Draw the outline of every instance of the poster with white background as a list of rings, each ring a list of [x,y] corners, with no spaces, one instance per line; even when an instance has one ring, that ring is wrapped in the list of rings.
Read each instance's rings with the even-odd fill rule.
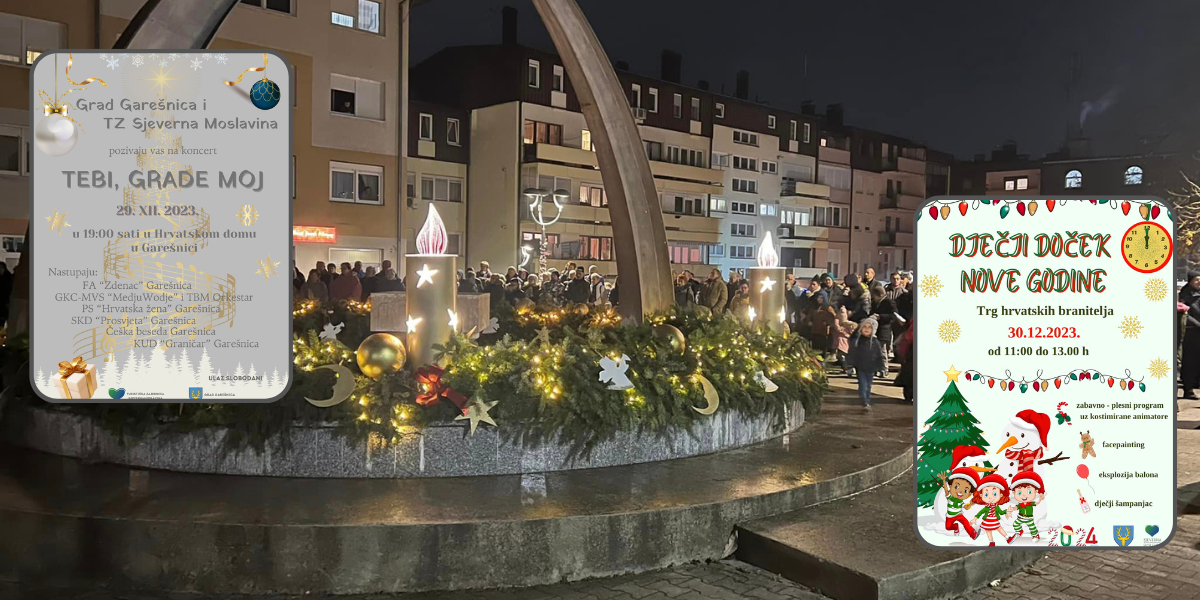
[[[1151,548],[1167,544],[1174,530],[1177,288],[1173,259],[1174,225],[1170,205],[1158,199],[1054,200],[1035,198],[935,198],[922,208],[916,221],[915,527],[923,542],[936,547]]]

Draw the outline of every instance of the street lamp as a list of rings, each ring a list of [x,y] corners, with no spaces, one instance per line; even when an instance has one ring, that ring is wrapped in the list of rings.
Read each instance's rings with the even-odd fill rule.
[[[563,204],[570,196],[570,192],[564,189],[557,189],[551,192],[541,188],[526,188],[523,193],[529,200],[529,206],[531,217],[541,227],[538,270],[539,281],[547,269],[547,259],[548,249],[546,233],[547,227],[558,221],[563,211]],[[548,196],[552,197],[556,212],[552,218],[548,218],[544,210],[544,199]]]

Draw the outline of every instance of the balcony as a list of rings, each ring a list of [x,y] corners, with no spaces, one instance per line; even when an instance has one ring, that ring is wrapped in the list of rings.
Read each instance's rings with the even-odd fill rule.
[[[893,232],[885,232],[878,233],[878,245],[886,247],[913,247],[913,234],[910,232],[897,231]]]
[[[550,162],[589,167],[598,168],[596,156],[593,152],[574,147],[554,145],[545,143],[525,144],[525,162]]]
[[[791,196],[814,197],[825,199],[830,197],[831,188],[825,185],[785,179],[781,184],[781,196]]]
[[[918,196],[902,193],[891,197],[884,195],[880,197],[880,210],[895,210],[910,211],[914,212],[918,210],[922,199]]]
[[[776,228],[775,233],[778,238],[781,247],[810,247],[819,246],[824,247],[824,242],[849,243],[849,228],[806,225],[794,225],[782,224]]]
[[[819,160],[826,163],[842,165],[850,165],[850,153],[848,149],[837,148],[830,146],[826,146],[819,149]]]
[[[651,171],[655,178],[674,181],[682,183],[673,187],[679,191],[700,194],[720,194],[724,192],[722,185],[725,174],[723,170],[674,163],[658,160],[650,160]],[[598,170],[598,162],[594,152],[573,147],[539,143],[525,145],[524,163],[544,162],[561,164],[579,168]]]

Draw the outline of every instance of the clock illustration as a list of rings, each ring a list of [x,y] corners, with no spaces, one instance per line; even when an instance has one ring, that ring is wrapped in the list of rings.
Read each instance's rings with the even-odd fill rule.
[[[1173,245],[1169,232],[1159,224],[1151,222],[1141,222],[1129,228],[1125,233],[1121,242],[1123,258],[1129,267],[1136,271],[1143,273],[1152,273],[1161,269],[1171,261]]]

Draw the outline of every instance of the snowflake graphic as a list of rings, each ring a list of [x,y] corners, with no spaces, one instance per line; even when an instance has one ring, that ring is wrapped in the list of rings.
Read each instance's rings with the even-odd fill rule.
[[[937,275],[927,275],[922,278],[921,285],[924,297],[937,297],[943,286]]]
[[[44,218],[50,223],[46,231],[55,230],[61,235],[63,227],[69,227],[70,225],[66,220],[67,213],[60,213],[55,209],[51,215]]]
[[[177,59],[178,59],[179,55],[176,53],[170,53],[168,56],[169,59],[173,61]]]
[[[241,207],[237,214],[237,220],[245,226],[250,226],[254,225],[259,215],[253,205],[246,204]]]
[[[104,53],[103,52],[100,56],[101,59],[106,59],[108,58],[108,54]]]
[[[280,263],[276,261],[272,261],[269,254],[265,260],[256,260],[256,261],[260,269],[254,273],[257,274],[264,274],[264,280],[268,280],[270,276],[277,276],[278,274],[276,269]]]
[[[134,55],[131,61],[134,67],[141,67],[144,63],[144,58],[140,55]]]
[[[149,55],[151,59],[152,58],[157,58],[159,55],[157,53],[153,53]]]
[[[219,65],[220,64],[226,64],[227,60],[227,58],[226,54],[222,53],[216,55],[216,59]]]
[[[167,60],[163,59],[165,60],[160,61],[160,66],[162,67],[166,67],[168,63]]]
[[[210,59],[212,55],[208,53],[205,53],[201,55],[202,59],[207,61],[208,60]]]
[[[945,320],[939,326],[938,333],[943,342],[951,343],[956,342],[960,335],[961,330],[957,322],[952,320]]]
[[[1138,318],[1128,316],[1123,318],[1120,328],[1125,338],[1137,338],[1143,327]]]
[[[112,59],[106,59],[107,67],[113,70],[115,70],[117,66],[119,66],[119,58],[114,58]]]
[[[1161,278],[1154,278],[1147,281],[1144,290],[1146,296],[1150,301],[1157,302],[1163,300],[1166,296],[1168,292],[1168,287]]]
[[[191,68],[196,71],[203,67],[200,59],[193,59],[190,64]]]
[[[1162,379],[1169,373],[1169,365],[1165,360],[1158,358],[1151,362],[1149,369],[1151,376],[1157,379]]]

